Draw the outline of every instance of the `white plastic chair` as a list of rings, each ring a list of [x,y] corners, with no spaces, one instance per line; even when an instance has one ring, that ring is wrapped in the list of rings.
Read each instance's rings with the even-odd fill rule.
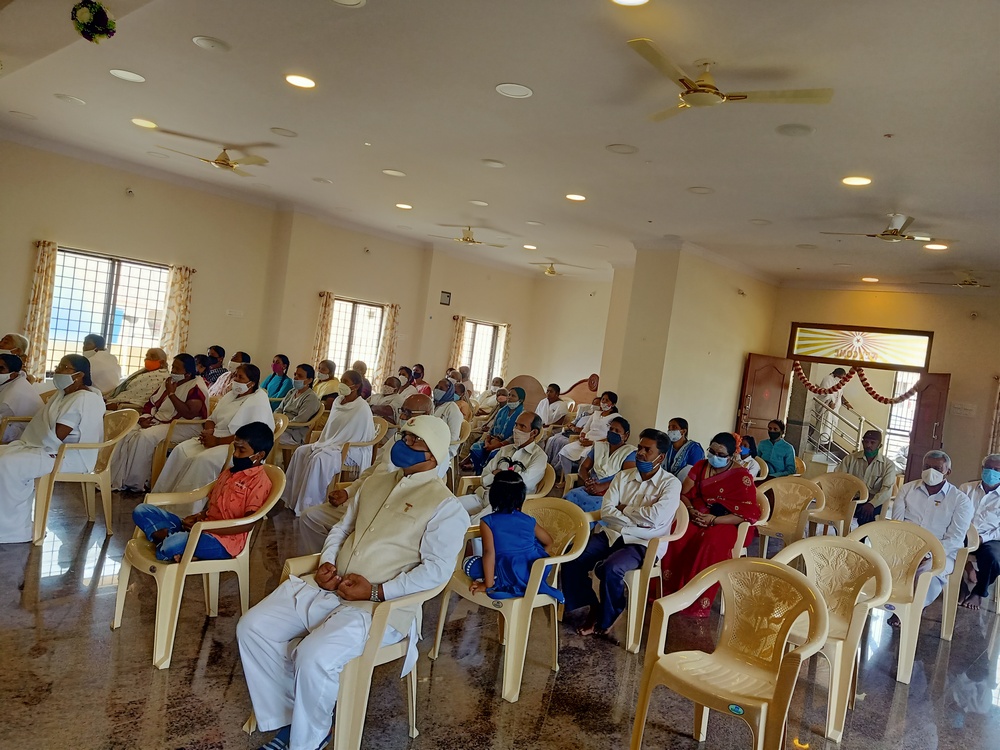
[[[459,565],[448,584],[442,602],[435,642],[429,658],[436,659],[439,655],[451,592],[474,604],[494,610],[500,614],[500,643],[505,646],[503,663],[502,698],[513,704],[519,697],[532,612],[538,607],[551,607],[552,670],[558,672],[558,629],[557,602],[552,596],[538,593],[544,574],[550,586],[555,579],[560,565],[577,558],[584,550],[590,538],[590,523],[582,510],[574,504],[559,498],[546,497],[524,502],[522,511],[533,517],[552,536],[553,544],[548,550],[550,557],[538,560],[533,563],[524,598],[492,599],[483,591],[473,594],[469,590],[472,582]],[[479,538],[479,525],[469,529],[467,539]]]
[[[458,482],[461,477],[461,471],[460,467],[461,461],[459,457],[460,450],[471,434],[472,428],[472,424],[468,421],[463,420],[460,429],[459,437],[457,441],[450,444],[450,449],[455,449],[455,454],[451,460],[448,470],[446,485],[454,492]]]
[[[880,607],[894,612],[900,620],[900,644],[896,680],[905,684],[910,682],[920,622],[926,596],[932,579],[943,573],[946,563],[946,555],[943,545],[930,531],[910,522],[891,520],[879,520],[860,526],[846,537],[856,541],[867,539],[870,546],[884,558],[892,574],[893,586],[888,601]],[[932,557],[931,568],[917,575],[918,567],[929,553]]]
[[[819,526],[823,526],[826,534],[826,527],[832,527],[841,538],[850,530],[851,522],[858,505],[868,501],[869,491],[863,480],[845,472],[832,472],[816,477],[815,482],[823,491],[825,498],[825,507],[820,510],[811,510],[808,517],[810,535],[815,535]]]
[[[345,442],[342,447],[341,469],[331,480],[335,482],[346,481],[353,481],[360,472],[357,467],[347,465],[347,458],[351,447],[373,447],[371,463],[374,464],[377,458],[378,446],[386,435],[388,428],[388,423],[383,417],[372,417],[376,432],[374,437],[371,441],[359,442]]]
[[[719,562],[705,569],[679,591],[654,602],[645,660],[631,741],[631,750],[640,750],[653,687],[662,684],[695,703],[694,740],[705,743],[710,709],[742,718],[752,730],[754,750],[776,750],[783,748],[787,713],[802,661],[823,648],[829,628],[827,608],[819,589],[801,573],[774,561],[749,558]],[[697,651],[665,652],[668,617],[688,607],[716,582],[720,584],[727,611],[717,645],[712,653]],[[806,637],[800,645],[786,652],[789,631],[801,615],[807,617]]]
[[[753,459],[759,467],[759,471],[755,479],[755,482],[760,483],[767,479],[770,471],[767,463],[762,457],[753,457]]]
[[[280,449],[279,440],[291,423],[287,415],[280,413],[273,415],[274,422],[273,435],[273,445],[271,450],[265,460],[265,462],[272,465],[276,465],[276,456]]]
[[[773,497],[773,507],[767,523],[758,523],[757,529],[760,536],[760,556],[766,559],[769,537],[782,538],[786,545],[805,537],[807,523],[811,511],[822,511],[825,506],[825,496],[823,491],[815,482],[796,476],[785,476],[771,479],[760,486],[760,490],[764,492],[771,490]]]
[[[305,428],[305,436],[304,443],[309,438],[321,418],[325,415],[325,411],[322,407],[310,420],[302,422],[296,422],[292,421],[288,422],[285,430],[297,428]],[[275,465],[277,458],[277,453],[281,452],[284,469],[288,467],[293,452],[299,446],[293,445],[279,445],[276,438],[274,448],[268,462]],[[275,420],[280,415],[275,414]]]
[[[773,557],[772,561],[790,565],[798,558],[804,562],[806,575],[822,593],[829,614],[829,633],[822,651],[829,664],[828,701],[825,735],[830,740],[841,742],[848,706],[856,691],[858,647],[870,610],[885,603],[892,590],[892,577],[888,566],[879,554],[859,542],[841,537],[820,536],[801,540],[785,547]],[[794,643],[802,642],[806,636],[805,629],[797,622],[789,633],[789,640]]]
[[[285,473],[278,467],[265,465],[264,470],[272,483],[272,489],[266,501],[256,513],[240,519],[197,522],[192,528],[180,563],[157,560],[154,544],[148,541],[141,530],[136,529],[132,539],[126,544],[120,570],[112,629],[120,628],[131,569],[154,576],[157,587],[157,595],[153,652],[153,665],[163,670],[170,666],[177,622],[186,576],[202,574],[206,609],[208,617],[217,617],[220,572],[235,572],[239,581],[241,612],[245,614],[249,607],[250,548],[257,523],[263,520],[280,498],[285,486]],[[230,529],[249,526],[245,545],[237,557],[218,560],[195,560],[193,555],[201,534],[218,529]],[[157,506],[190,505],[206,497],[216,482],[188,492],[148,494],[144,503]]]
[[[952,641],[958,605],[958,600],[963,576],[970,553],[976,551],[980,545],[980,537],[975,526],[970,524],[965,546],[958,550],[954,567],[951,574],[947,578],[942,594],[942,618],[940,636],[941,640]]]
[[[535,491],[526,495],[526,500],[531,500],[546,497],[552,489],[556,480],[555,470],[551,465],[546,464],[542,481]],[[482,480],[481,476],[464,476],[459,481],[458,488],[455,494],[460,497],[470,493],[482,486]]]
[[[759,509],[759,517],[756,523],[751,523],[747,521],[742,521],[737,527],[737,537],[732,550],[732,558],[736,559],[747,556],[746,540],[751,528],[756,528],[763,524],[767,523],[770,517],[771,509],[770,503],[759,486],[756,490],[756,498]]]

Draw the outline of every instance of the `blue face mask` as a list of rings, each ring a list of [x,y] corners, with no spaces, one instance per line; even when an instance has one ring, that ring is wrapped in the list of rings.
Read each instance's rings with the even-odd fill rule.
[[[408,446],[404,439],[399,439],[393,445],[390,454],[391,460],[394,466],[404,469],[422,463],[427,460],[423,451],[417,450]]]
[[[434,388],[432,392],[433,392],[433,399],[435,403],[439,403],[444,397],[447,392],[438,388]]]
[[[1000,485],[1000,470],[986,468],[982,468],[982,481],[984,485],[992,487],[995,486]]]
[[[607,437],[607,442],[612,446],[617,446],[621,444],[623,440],[623,436],[621,434],[614,432],[608,432]]]
[[[710,466],[717,469],[722,468],[728,463],[729,459],[728,457],[723,457],[717,456],[709,452],[706,457]]]
[[[742,446],[740,450],[740,455],[744,457],[748,456],[750,455],[750,451],[749,447],[745,446]]]
[[[662,455],[653,461],[644,461],[637,459],[635,460],[636,467],[641,474],[648,474],[654,471],[654,470],[658,465],[658,461],[662,461]]]

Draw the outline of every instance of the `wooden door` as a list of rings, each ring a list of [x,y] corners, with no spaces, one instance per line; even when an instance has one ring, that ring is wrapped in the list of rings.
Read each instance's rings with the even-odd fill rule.
[[[905,481],[909,482],[919,478],[923,469],[923,457],[926,451],[943,448],[943,429],[947,405],[947,400],[950,383],[950,373],[928,373],[923,375],[918,382],[917,400],[914,420],[910,436]]]
[[[751,435],[759,442],[767,438],[767,422],[776,419],[785,420],[793,366],[793,360],[751,353],[747,357],[735,429],[742,435]]]

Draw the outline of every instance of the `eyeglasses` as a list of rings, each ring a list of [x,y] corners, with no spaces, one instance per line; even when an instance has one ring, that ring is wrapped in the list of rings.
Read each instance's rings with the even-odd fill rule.
[[[423,443],[423,439],[411,432],[402,432],[402,439],[407,446],[428,452],[428,450],[425,443]],[[417,448],[417,443],[422,443],[424,448]]]
[[[720,453],[709,448],[708,453],[719,458],[728,458],[730,457],[728,453]]]

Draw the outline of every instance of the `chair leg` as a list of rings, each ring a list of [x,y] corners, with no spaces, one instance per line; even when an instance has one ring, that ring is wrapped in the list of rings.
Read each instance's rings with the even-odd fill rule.
[[[922,610],[920,606],[922,602],[915,601],[912,605],[904,607],[897,607],[896,613],[899,617],[901,623],[900,630],[900,641],[896,681],[909,685],[911,677],[917,639],[919,634],[920,617]]]
[[[968,556],[966,550],[960,550],[953,572],[947,576],[945,585],[942,592],[942,618],[940,638],[946,641],[952,641],[955,624],[962,576]]]
[[[218,615],[218,606],[219,592],[220,572],[202,574],[207,617],[215,617]]]
[[[503,699],[510,703],[518,702],[524,666],[531,613],[531,607],[521,604],[521,612],[516,605],[510,611],[506,625],[503,661],[502,694]]]
[[[641,750],[645,724],[648,712],[651,695],[654,684],[652,680],[652,668],[648,665],[643,672],[636,707],[630,746],[631,750]]]
[[[557,605],[552,605],[551,622],[552,648],[552,658],[551,665],[552,671],[559,672],[559,624],[557,618]]]
[[[433,647],[428,657],[433,660],[438,658],[446,620],[449,601],[451,596],[451,590],[447,587],[442,595],[441,607],[438,620],[435,642]]]
[[[241,612],[244,616],[249,608],[249,588],[250,584],[249,555],[241,555],[237,561],[237,566],[235,571],[237,575],[240,595]]]
[[[635,587],[627,586],[626,631],[626,650],[630,653],[638,653],[640,647],[641,637],[645,614],[646,603],[645,598],[648,594],[649,578],[640,574],[638,583]]]
[[[122,616],[132,567],[132,563],[130,562],[126,553],[122,559],[119,572],[119,578],[117,590],[114,616],[111,629],[118,629],[121,625]]]
[[[106,535],[113,535],[112,518],[112,503],[113,499],[110,478],[110,474],[107,470],[99,476],[101,497],[106,525]]]
[[[176,565],[161,571],[161,575],[157,576],[157,606],[154,633],[153,664],[159,669],[169,668],[171,660],[177,621],[184,588],[185,577],[176,573]]]
[[[96,500],[96,488],[94,484],[90,482],[81,482],[88,522],[94,522],[95,518]]]
[[[407,697],[409,728],[409,735],[411,739],[419,736],[419,732],[416,725],[417,705],[417,668],[415,664],[407,676]]]
[[[767,559],[768,543],[768,537],[762,534],[758,535],[758,552],[759,556],[763,559]]]
[[[41,545],[46,532],[47,519],[53,487],[53,481],[50,475],[36,479],[34,516],[33,523],[33,544]]]
[[[825,648],[829,650],[829,679],[826,730],[826,737],[835,742],[840,742],[843,734],[852,683],[853,659],[848,660],[844,643],[840,641],[828,641]]]
[[[693,735],[695,740],[700,743],[706,741],[709,716],[710,711],[706,706],[696,703],[694,707],[695,710]]]
[[[860,651],[856,648],[853,658],[851,680],[849,695],[848,708],[852,710],[855,708],[858,686],[860,658]]]

